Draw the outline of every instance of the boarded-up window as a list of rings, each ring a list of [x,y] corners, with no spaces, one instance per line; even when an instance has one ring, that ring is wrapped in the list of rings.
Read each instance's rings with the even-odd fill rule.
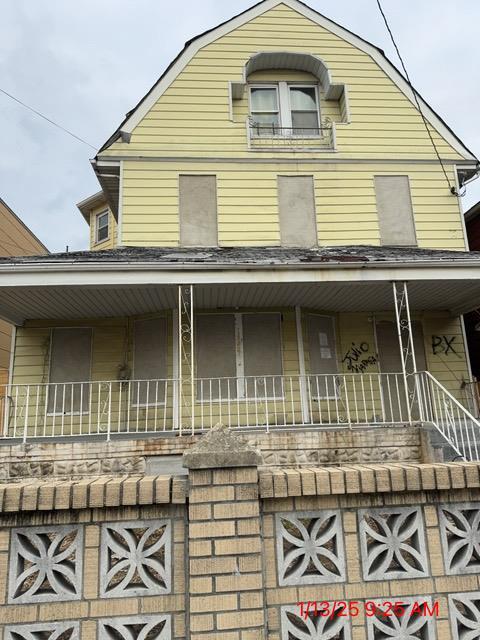
[[[134,330],[134,376],[135,382],[132,383],[131,394],[132,402],[137,405],[154,404],[160,404],[165,402],[165,380],[167,376],[167,322],[165,318],[149,318],[135,321]]]
[[[417,244],[415,232],[412,203],[408,176],[375,176],[375,187],[379,224],[381,244],[386,245],[409,246]]]
[[[88,328],[57,328],[52,331],[50,366],[48,401],[48,413],[68,414],[88,411],[90,388],[89,384],[91,368],[91,358],[92,330]]]
[[[281,396],[281,387],[282,363],[280,318],[279,314],[208,314],[196,316],[196,350],[197,398],[205,400],[222,398],[249,397],[268,397]]]
[[[236,384],[234,379],[236,375],[235,330],[235,318],[233,314],[208,314],[197,316],[195,320],[196,352],[196,374],[198,379],[197,388],[197,395],[199,399],[217,398],[222,397],[227,398],[230,392],[230,397],[236,397]]]
[[[281,389],[282,361],[280,314],[242,314],[243,349],[243,361],[244,375],[246,376],[245,393],[246,397],[278,397],[282,396]]]
[[[278,176],[278,193],[280,228],[281,245],[289,247],[312,247],[317,245],[317,235],[313,176]]]
[[[216,246],[218,242],[217,237],[217,208],[216,177],[201,175],[179,175],[179,206],[180,228],[180,244],[184,246]]]
[[[307,319],[308,325],[308,338],[310,369],[310,387],[312,395],[320,397],[334,397],[336,394],[336,383],[335,376],[338,372],[338,366],[335,335],[334,318],[325,316],[310,314]]]

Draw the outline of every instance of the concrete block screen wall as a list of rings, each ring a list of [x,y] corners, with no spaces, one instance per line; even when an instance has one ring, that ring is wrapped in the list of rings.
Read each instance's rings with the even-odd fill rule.
[[[190,476],[107,476],[76,480],[30,480],[0,484],[0,639],[101,640],[373,640],[410,637],[425,640],[459,640],[477,637],[480,632],[480,463],[396,463],[298,469],[258,467],[258,452],[236,451],[228,466],[227,456],[216,453],[184,455]]]

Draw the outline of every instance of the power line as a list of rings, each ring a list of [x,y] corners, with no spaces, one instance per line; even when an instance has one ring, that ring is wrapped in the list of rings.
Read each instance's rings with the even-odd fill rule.
[[[388,22],[387,18],[382,7],[380,0],[376,0],[378,7],[383,19],[388,32],[402,66],[406,78],[411,90],[412,90],[416,104],[422,118],[424,125],[443,171],[450,190],[453,195],[459,196],[458,192],[455,186],[452,185],[431,132],[428,122],[423,112],[417,92],[413,86],[410,79],[406,66],[402,57],[400,51]]]
[[[97,151],[96,147],[75,134],[61,125],[57,123],[22,101],[6,91],[0,87],[0,92],[27,109],[69,135],[84,144],[88,146]]]

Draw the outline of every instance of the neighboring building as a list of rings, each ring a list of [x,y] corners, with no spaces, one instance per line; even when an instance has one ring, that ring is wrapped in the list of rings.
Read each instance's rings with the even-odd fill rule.
[[[10,575],[0,583],[0,630],[8,640],[31,638],[189,640],[345,640],[418,637],[427,640],[473,638],[479,632],[480,423],[461,403],[470,374],[462,317],[480,302],[480,255],[469,252],[457,191],[478,174],[478,160],[420,96],[421,114],[410,86],[379,49],[296,0],[266,0],[190,41],[101,149],[92,163],[103,191],[77,205],[92,230],[90,251],[0,260],[0,315],[17,325],[12,381],[6,401],[0,497],[0,568]],[[407,602],[409,613],[391,619],[368,606],[386,601]],[[298,602],[326,600],[332,615],[300,614]],[[439,615],[420,615],[414,604],[433,606],[440,601]],[[339,600],[357,608],[338,616]],[[261,454],[236,440],[241,432]],[[181,455],[190,478],[182,477]]]
[[[23,256],[43,254],[49,252],[46,248],[4,201],[0,198],[0,256]],[[0,318],[0,385],[5,384],[8,379],[8,372],[10,363],[12,335],[12,326]]]

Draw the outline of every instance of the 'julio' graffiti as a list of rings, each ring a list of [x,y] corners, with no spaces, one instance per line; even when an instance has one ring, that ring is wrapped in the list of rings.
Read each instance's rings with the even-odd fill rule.
[[[369,354],[370,346],[368,342],[361,342],[359,344],[352,342],[351,348],[347,351],[342,360],[349,372],[356,373],[362,373],[368,369],[368,367],[377,364],[378,359],[376,354]]]

